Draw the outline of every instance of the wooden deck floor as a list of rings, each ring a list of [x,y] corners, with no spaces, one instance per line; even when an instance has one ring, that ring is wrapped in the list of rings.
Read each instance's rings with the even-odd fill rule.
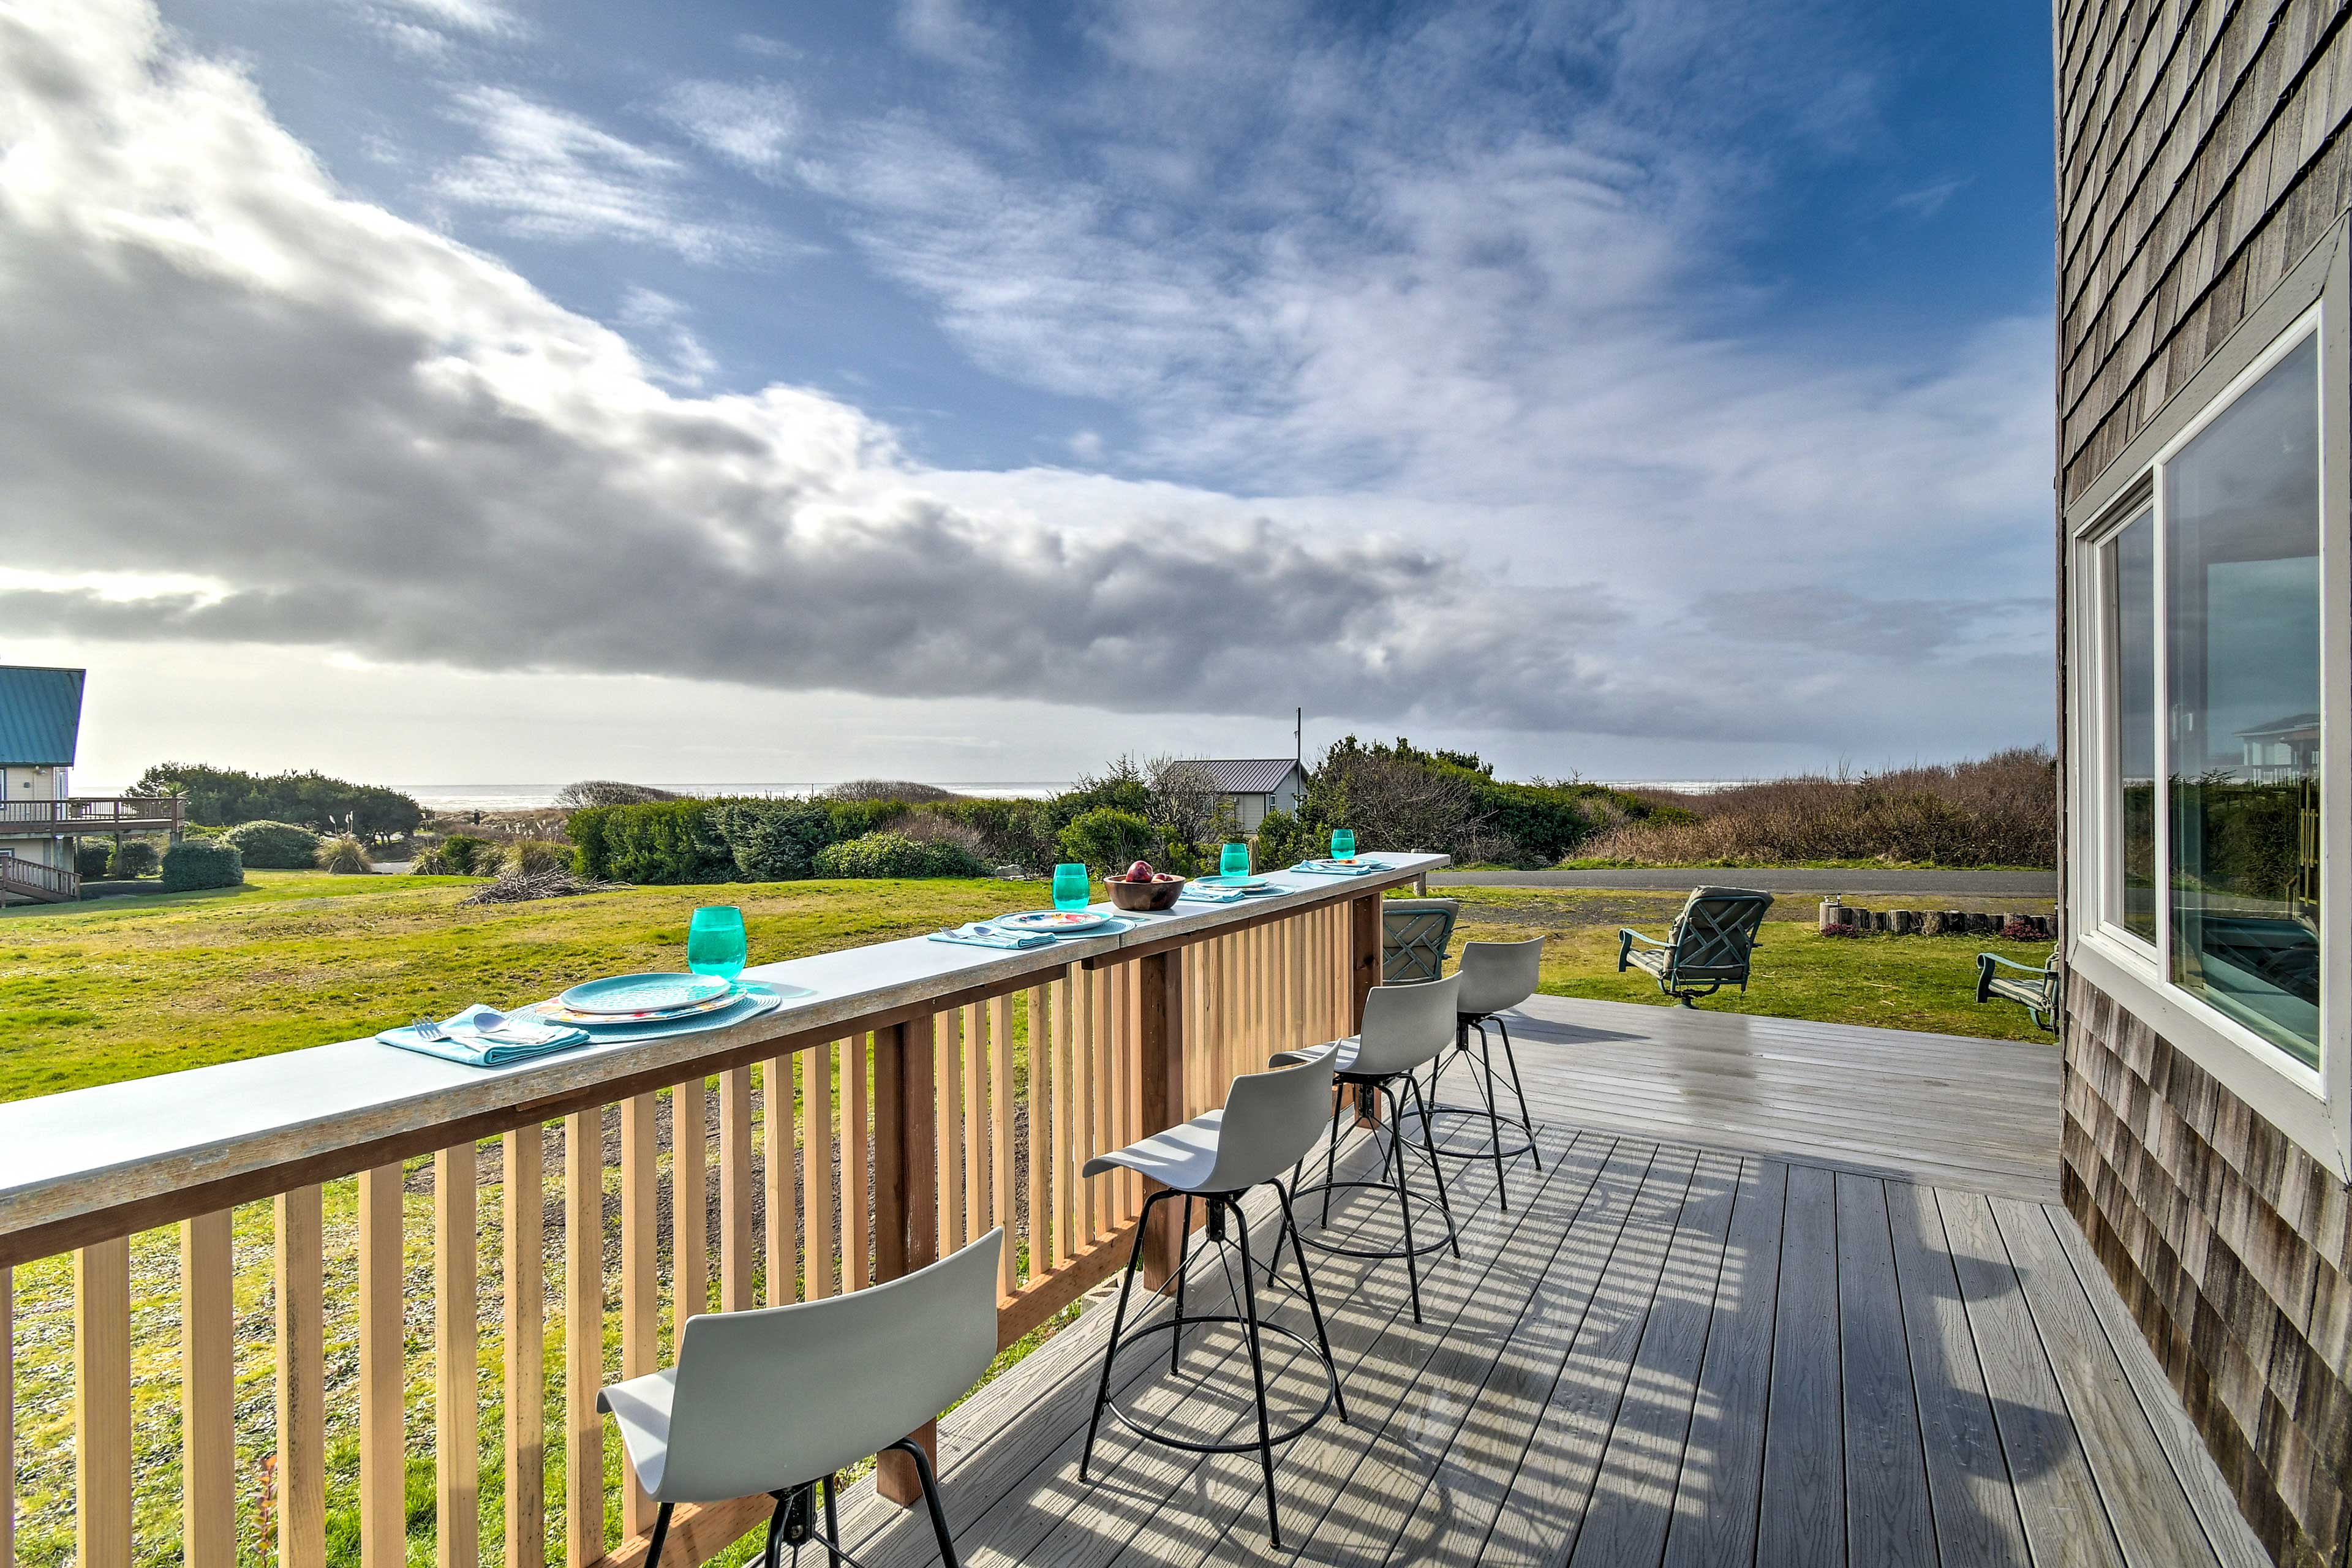
[[[941,1422],[945,1485],[965,1563],[1082,1566],[1245,1563],[1521,1564],[2265,1564],[2144,1343],[2063,1212],[2016,1194],[2037,1164],[2055,1164],[2055,1070],[1952,1072],[1942,1091],[1906,1094],[1884,1054],[1909,1041],[1948,1055],[1944,1037],[1747,1026],[1750,1067],[1729,1064],[1727,1020],[1598,1004],[1544,1005],[1545,1022],[1514,1033],[1543,1125],[1544,1173],[1516,1165],[1505,1214],[1486,1164],[1449,1165],[1463,1258],[1431,1258],[1415,1324],[1402,1265],[1311,1253],[1349,1407],[1277,1453],[1285,1550],[1271,1550],[1255,1455],[1197,1459],[1106,1427],[1089,1483],[1076,1470],[1109,1312],[1096,1309]],[[1225,1330],[1188,1336],[1182,1371],[1170,1374],[1163,1348],[1122,1355],[1116,1380],[1129,1406],[1227,1436],[1244,1432],[1246,1367]],[[856,1489],[843,1521],[873,1568],[934,1561],[927,1525]],[[1297,1411],[1315,1397],[1305,1361],[1277,1354],[1276,1406]],[[1333,1232],[1394,1237],[1391,1211],[1361,1203],[1333,1211]],[[1231,1275],[1196,1253],[1192,1310],[1229,1298]],[[1745,1071],[1759,1089],[1748,1114],[1708,1120],[1741,1099],[1723,1081]],[[1305,1331],[1304,1304],[1280,1289],[1268,1316]],[[2038,1155],[2021,1138],[2042,1114],[2051,1106]]]

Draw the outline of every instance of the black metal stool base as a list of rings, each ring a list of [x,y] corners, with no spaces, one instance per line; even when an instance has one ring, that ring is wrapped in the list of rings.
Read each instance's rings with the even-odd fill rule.
[[[1261,1322],[1255,1325],[1260,1335],[1275,1335],[1290,1341],[1307,1352],[1324,1373],[1325,1391],[1318,1408],[1286,1429],[1270,1431],[1264,1441],[1266,1447],[1278,1447],[1313,1429],[1333,1408],[1339,1390],[1336,1371],[1316,1344],[1304,1335],[1281,1325]],[[1262,1446],[1257,1439],[1223,1443],[1202,1443],[1170,1436],[1120,1406],[1115,1398],[1106,1402],[1105,1408],[1137,1436],[1172,1448],[1202,1454],[1256,1453]],[[1188,1316],[1129,1331],[1108,1352],[1110,1358],[1156,1334],[1175,1332],[1185,1327],[1202,1324],[1230,1323],[1249,1330],[1250,1319],[1235,1314]]]
[[[1247,1215],[1241,1210],[1239,1191],[1193,1194],[1161,1188],[1147,1196],[1124,1274],[1081,1460],[1080,1479],[1086,1479],[1105,1409],[1139,1436],[1172,1447],[1202,1453],[1255,1452],[1261,1463],[1271,1544],[1279,1550],[1281,1538],[1273,1458],[1275,1447],[1296,1438],[1334,1407],[1344,1423],[1347,1410],[1288,1191],[1276,1179],[1270,1182],[1282,1205],[1283,1221],[1273,1244],[1276,1258],[1286,1235],[1291,1243],[1316,1332],[1314,1341],[1264,1321],[1258,1310]],[[1111,1367],[1120,1349],[1161,1331],[1174,1333],[1192,1323],[1231,1322],[1242,1329],[1254,1384],[1256,1440],[1231,1445],[1199,1445],[1152,1431],[1111,1401]],[[1131,1291],[1139,1265],[1153,1208],[1171,1198],[1182,1200],[1182,1250],[1174,1277],[1176,1315],[1171,1322],[1125,1332]],[[1197,1197],[1208,1205],[1212,1244],[1223,1245],[1231,1218],[1231,1237],[1239,1252],[1243,1315],[1185,1315],[1182,1292],[1192,1256],[1190,1223],[1191,1203]],[[1289,1338],[1309,1351],[1323,1365],[1328,1379],[1324,1404],[1295,1428],[1277,1435],[1272,1430],[1266,1397],[1263,1337],[1269,1333]],[[1171,1371],[1181,1352],[1181,1339],[1171,1337]]]

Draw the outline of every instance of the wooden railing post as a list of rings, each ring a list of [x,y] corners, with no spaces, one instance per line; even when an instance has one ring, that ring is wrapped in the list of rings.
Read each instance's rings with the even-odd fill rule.
[[[898,1278],[937,1260],[939,1173],[934,1122],[936,1091],[933,1020],[924,1018],[876,1031],[876,1227],[878,1282]],[[879,1456],[876,1488],[882,1497],[908,1507],[921,1496],[919,1480],[911,1457],[895,1451]],[[911,1436],[937,1461],[937,1422],[928,1422]]]
[[[1186,1049],[1182,985],[1185,950],[1181,948],[1145,956],[1135,963],[1139,1005],[1138,1042],[1139,1137],[1174,1126],[1182,1118]],[[1160,1205],[1154,1208],[1144,1243],[1142,1268],[1145,1284],[1155,1290],[1173,1276],[1181,1256],[1181,1205]]]
[[[1381,921],[1382,896],[1376,892],[1353,900],[1350,905],[1351,929],[1351,1032],[1360,1030],[1369,992],[1380,982],[1381,939]]]

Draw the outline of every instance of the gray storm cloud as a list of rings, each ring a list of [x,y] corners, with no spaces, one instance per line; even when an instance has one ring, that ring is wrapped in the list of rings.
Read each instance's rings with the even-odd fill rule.
[[[1262,706],[1269,689],[1328,710],[1398,720],[1430,711],[1500,727],[1614,730],[1674,715],[1718,733],[1741,727],[1588,661],[1559,621],[1509,613],[1511,595],[1442,554],[1391,542],[1316,542],[1240,507],[1215,527],[1134,517],[1055,521],[961,510],[927,490],[883,426],[822,394],[780,385],[752,395],[680,398],[661,388],[618,335],[556,306],[501,263],[340,192],[235,68],[175,48],[148,5],[123,0],[0,5],[0,321],[9,368],[0,382],[0,537],[17,568],[198,574],[217,591],[126,598],[49,584],[0,593],[0,628],[104,637],[235,640],[346,648],[373,658],[479,668],[629,671],[888,695],[1025,697],[1128,710],[1223,712]]]

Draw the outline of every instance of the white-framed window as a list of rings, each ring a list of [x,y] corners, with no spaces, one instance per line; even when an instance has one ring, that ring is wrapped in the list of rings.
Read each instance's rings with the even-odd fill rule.
[[[2342,355],[2325,299],[2292,321],[2187,415],[2095,517],[2076,527],[2070,549],[2070,960],[2338,1172],[2352,1164],[2352,1128],[2347,1128],[2346,1025],[2352,1020],[2352,904],[2342,883],[2347,847],[2327,823],[2349,794],[2345,526],[2341,393],[2325,371]]]

